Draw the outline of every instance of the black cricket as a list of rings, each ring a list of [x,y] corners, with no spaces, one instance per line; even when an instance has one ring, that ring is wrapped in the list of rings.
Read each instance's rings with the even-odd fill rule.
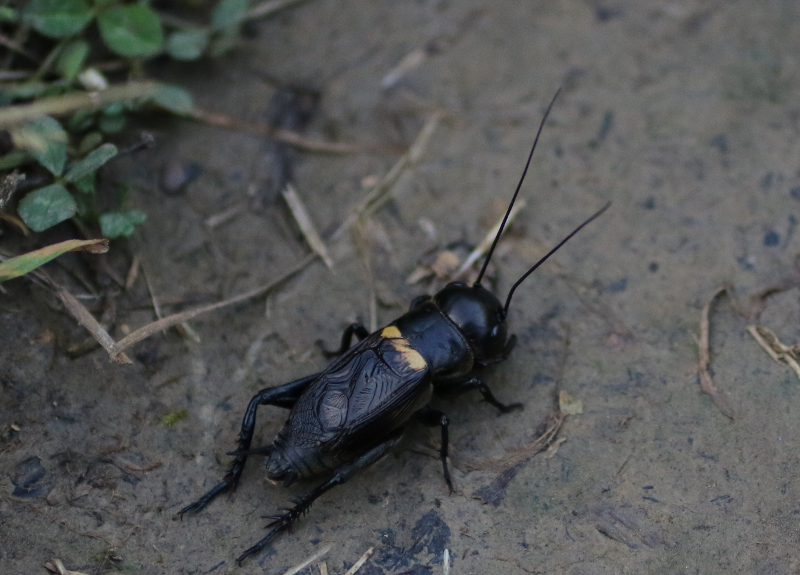
[[[480,284],[525,177],[548,114],[558,95],[558,91],[544,114],[524,170],[500,228],[474,285],[453,281],[433,296],[415,297],[407,313],[371,335],[359,322],[346,327],[339,350],[326,355],[340,356],[323,371],[283,385],[262,390],[251,399],[243,419],[235,457],[223,481],[197,501],[180,510],[179,515],[200,510],[221,493],[237,486],[249,454],[266,454],[268,478],[283,481],[286,487],[298,478],[327,477],[325,481],[299,499],[283,513],[268,517],[270,533],[236,559],[238,563],[259,552],[309,509],[312,503],[326,491],[349,480],[353,475],[385,456],[401,439],[404,425],[414,416],[425,425],[441,427],[441,458],[445,482],[452,493],[453,489],[447,463],[449,417],[428,405],[433,393],[442,394],[478,389],[484,400],[505,413],[523,404],[501,404],[477,375],[482,368],[506,359],[516,344],[516,335],[507,336],[506,318],[514,291],[528,276],[580,230],[603,213],[610,203],[586,220],[515,282],[504,303]],[[263,404],[291,409],[288,419],[271,445],[251,449],[257,409]],[[361,341],[349,347],[354,334]]]

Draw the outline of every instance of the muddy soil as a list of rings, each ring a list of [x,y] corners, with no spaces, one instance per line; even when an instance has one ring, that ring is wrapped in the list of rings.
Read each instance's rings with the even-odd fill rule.
[[[326,239],[365,194],[364,182],[386,172],[436,109],[446,114],[419,163],[401,177],[388,202],[365,227],[380,326],[399,316],[412,298],[436,286],[405,283],[425,253],[477,245],[515,185],[544,109],[559,85],[563,88],[543,135],[523,192],[528,202],[491,266],[492,286],[502,295],[538,256],[609,199],[614,206],[530,278],[516,294],[508,323],[520,340],[512,356],[486,376],[501,401],[523,401],[526,409],[500,417],[474,393],[433,402],[450,416],[454,494],[447,492],[439,462],[430,453],[439,431],[411,424],[400,449],[319,500],[307,516],[266,551],[238,568],[233,559],[263,536],[266,518],[311,484],[271,485],[259,458],[252,458],[237,492],[180,521],[175,514],[222,478],[246,403],[257,390],[319,371],[327,364],[314,342],[336,343],[349,321],[369,322],[370,280],[350,234],[329,243],[334,270],[317,261],[269,295],[192,320],[199,343],[169,329],[129,349],[134,366],[113,365],[101,349],[74,359],[65,350],[87,336],[45,291],[23,279],[5,283],[0,309],[0,573],[31,575],[54,557],[81,573],[282,573],[330,544],[329,553],[301,572],[343,573],[371,547],[375,548],[360,575],[442,573],[798,573],[800,380],[788,366],[774,362],[746,331],[749,324],[767,325],[788,345],[800,340],[797,257],[800,252],[800,76],[800,8],[795,1],[727,2],[686,0],[653,4],[629,0],[359,2],[314,0],[249,27],[238,50],[219,60],[155,70],[163,78],[192,90],[199,107],[265,123],[278,83],[319,89],[321,101],[305,132],[309,137],[383,144],[345,156],[294,153],[294,185]],[[156,133],[158,147],[109,164],[105,178],[130,185],[130,204],[149,214],[134,240],[114,243],[107,264],[123,277],[134,254],[138,256],[165,314],[243,292],[277,278],[309,251],[274,187],[276,146],[262,138],[185,121],[160,119],[145,126]],[[155,318],[143,276],[124,294],[81,258],[48,267],[74,294],[113,293],[106,300],[86,299],[98,317],[113,302],[115,339]],[[506,456],[536,438],[559,389],[584,402],[583,413],[566,419],[557,453],[513,463]],[[701,310],[716,289],[732,286],[711,308],[711,372],[733,413],[730,419],[701,388],[697,370]],[[201,174],[176,196],[163,194],[158,179],[167,162],[196,163]],[[269,443],[286,416],[278,407],[260,411],[256,442]],[[387,87],[381,83],[406,55],[427,49],[423,62]],[[227,222],[210,228],[208,218],[243,205]],[[465,462],[495,457],[495,462],[474,469]],[[757,297],[775,286],[783,290],[764,299]]]

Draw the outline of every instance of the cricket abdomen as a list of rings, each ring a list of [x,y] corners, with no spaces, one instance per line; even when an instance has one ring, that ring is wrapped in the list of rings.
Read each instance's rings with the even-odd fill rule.
[[[417,411],[428,403],[432,394],[431,373],[427,360],[409,343],[397,326],[391,325],[364,339],[329,366],[298,400],[274,442],[273,450],[267,463],[267,472],[271,479],[282,479],[294,475],[305,478],[333,470],[372,448],[379,440],[400,427]]]

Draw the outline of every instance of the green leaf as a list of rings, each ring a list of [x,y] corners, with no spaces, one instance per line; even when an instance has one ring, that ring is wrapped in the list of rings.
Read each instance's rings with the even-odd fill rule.
[[[58,57],[54,67],[66,80],[71,81],[77,76],[83,66],[89,51],[89,43],[83,40],[75,40],[65,45]]]
[[[46,168],[56,176],[60,175],[63,171],[67,155],[67,135],[57,120],[49,117],[43,116],[16,130],[12,130],[12,136],[15,146],[28,151]]]
[[[77,153],[80,156],[84,156],[91,151],[98,147],[102,143],[103,137],[101,133],[96,131],[92,131],[85,135],[78,146]]]
[[[67,120],[67,126],[70,131],[74,132],[78,132],[86,130],[92,127],[95,123],[95,111],[87,109],[88,110],[80,110]]]
[[[154,102],[167,110],[179,115],[185,115],[191,112],[193,108],[193,102],[191,94],[183,88],[164,84],[159,84],[152,98]]]
[[[127,57],[140,57],[151,56],[159,52],[163,39],[163,32],[160,19],[155,11],[145,5],[115,5],[101,12],[98,17],[98,24],[101,35],[107,46],[116,54]]]
[[[101,215],[99,219],[100,224],[103,235],[110,238],[116,238],[122,236],[131,236],[135,230],[135,226],[142,223],[146,220],[146,215],[139,210],[131,210],[127,212],[114,212]]]
[[[218,30],[233,24],[237,24],[244,19],[248,6],[248,0],[220,0],[213,11],[212,18],[212,28]]]
[[[230,28],[227,28],[214,38],[208,50],[209,54],[212,58],[217,58],[231,51],[239,42],[239,37],[237,32],[235,29],[231,32]]]
[[[31,159],[31,155],[27,152],[19,150],[13,150],[0,157],[0,171],[10,170],[22,164]]]
[[[199,59],[208,44],[209,37],[206,31],[196,30],[190,31],[180,31],[170,34],[167,40],[167,50],[171,57],[177,60],[188,61]]]
[[[125,107],[122,102],[116,102],[108,105],[103,109],[103,113],[107,115],[118,115],[124,113]]]
[[[95,172],[91,172],[82,178],[76,180],[73,184],[78,190],[84,194],[90,195],[95,193],[94,181],[95,179]],[[83,214],[79,209],[79,213]]]
[[[73,216],[77,210],[77,204],[66,188],[59,184],[54,184],[34,191],[25,196],[19,203],[18,212],[23,221],[34,231],[41,232]]]
[[[46,84],[39,82],[29,82],[15,86],[11,86],[4,89],[6,91],[15,99],[27,99],[34,98],[41,95],[46,90],[47,86]]]
[[[104,113],[99,117],[98,124],[99,129],[104,133],[111,134],[120,132],[125,126],[128,118],[124,112],[119,112],[117,113]]]
[[[118,151],[116,146],[107,142],[90,153],[84,159],[73,162],[64,177],[67,182],[74,182],[83,178],[89,174],[94,172],[104,164],[117,155]]]
[[[69,92],[75,92],[71,87],[62,84],[58,84],[54,83],[54,84],[47,86],[38,94],[37,98],[46,98],[60,96]]]
[[[55,244],[0,262],[0,282],[24,275],[63,254],[69,251],[87,251],[91,253],[104,253],[108,251],[108,239],[93,239],[91,240],[68,240]]]
[[[56,38],[67,38],[80,33],[91,20],[93,16],[92,10],[85,0],[32,0],[25,6],[23,15],[25,20],[33,26],[37,31],[46,36]]]
[[[0,22],[17,22],[19,15],[17,11],[10,7],[0,7]]]

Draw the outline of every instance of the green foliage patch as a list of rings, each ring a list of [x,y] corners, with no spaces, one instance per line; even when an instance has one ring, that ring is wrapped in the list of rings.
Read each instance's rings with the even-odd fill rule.
[[[208,6],[205,16],[207,25],[184,22],[173,16],[167,17],[158,11],[170,7],[147,0],[28,0],[20,9],[0,5],[0,24],[4,35],[36,46],[34,52],[41,52],[42,42],[49,43],[51,52],[33,69],[6,70],[12,74],[19,73],[23,81],[0,81],[0,107],[62,97],[82,92],[101,92],[111,85],[98,63],[110,53],[123,61],[131,79],[141,76],[143,60],[164,55],[180,61],[191,61],[225,52],[234,45],[241,22],[247,18],[249,0],[219,0]],[[179,115],[190,114],[194,102],[188,92],[176,86],[160,85],[146,98],[120,100],[103,106],[86,108],[60,119],[46,113],[26,123],[8,128],[14,148],[0,157],[0,173],[18,169],[24,172],[35,164],[42,166],[51,179],[19,199],[17,214],[31,230],[42,231],[72,217],[79,217],[87,223],[97,223],[106,237],[128,236],[147,218],[142,211],[121,209],[101,213],[95,207],[96,171],[119,154],[117,147],[104,139],[124,129],[131,112],[153,105]],[[21,56],[6,60],[18,66],[30,66],[25,46],[20,46]]]

